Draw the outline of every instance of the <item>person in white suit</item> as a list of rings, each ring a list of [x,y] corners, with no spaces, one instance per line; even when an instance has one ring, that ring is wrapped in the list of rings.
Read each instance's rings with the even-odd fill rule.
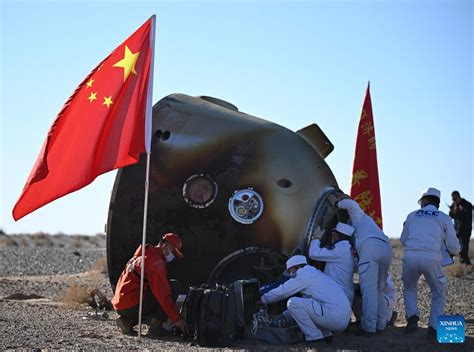
[[[261,297],[261,303],[266,304],[276,302],[284,299],[290,297],[286,304],[288,309],[284,314],[289,315],[295,320],[305,336],[306,341],[312,343],[324,342],[328,343],[332,342],[332,331],[343,331],[347,326],[350,320],[351,310],[350,305],[346,296],[343,291],[335,281],[314,267],[307,264],[306,256],[296,255],[289,258],[286,263],[287,271],[292,277],[279,286],[269,291]],[[293,297],[299,293],[304,297]]]
[[[371,217],[364,213],[357,202],[349,198],[339,200],[336,204],[339,208],[347,210],[350,217],[351,223],[355,230],[355,246],[359,257],[359,261],[357,267],[359,275],[362,297],[362,310],[361,329],[357,335],[370,336],[378,331],[383,331],[387,323],[387,313],[384,295],[384,291],[391,262],[392,254],[392,249],[391,244],[388,238],[376,224]]]
[[[398,317],[398,313],[395,309],[397,304],[397,290],[392,276],[389,271],[386,284],[384,291],[384,296],[386,307],[387,326],[394,326],[395,321]],[[361,297],[360,286],[357,282],[354,289],[355,293],[352,308],[356,320],[353,324],[359,324],[360,326],[362,300]]]
[[[398,316],[398,312],[395,309],[397,302],[397,290],[392,276],[390,272],[388,274],[386,286],[384,292],[384,296],[386,305],[387,313],[386,315],[387,319],[387,325],[393,326]]]
[[[404,224],[400,240],[404,249],[402,274],[403,290],[407,323],[405,333],[412,333],[417,330],[419,314],[417,303],[417,285],[419,277],[423,274],[431,291],[431,310],[428,325],[428,336],[432,338],[436,336],[436,330],[437,318],[444,313],[446,298],[445,294],[447,281],[441,265],[441,261],[443,256],[442,252],[446,247],[451,255],[459,254],[460,248],[459,243],[450,217],[438,209],[439,208],[441,192],[435,188],[429,188],[422,195],[418,202],[422,208],[409,213]]]
[[[352,249],[350,241],[354,231],[353,227],[340,221],[331,232],[331,246],[321,248],[321,244],[319,239],[315,239],[311,241],[309,251],[309,257],[314,260],[318,261],[325,262],[324,273],[336,281],[343,290],[351,306],[354,295],[353,275],[355,270],[355,259],[352,253]]]

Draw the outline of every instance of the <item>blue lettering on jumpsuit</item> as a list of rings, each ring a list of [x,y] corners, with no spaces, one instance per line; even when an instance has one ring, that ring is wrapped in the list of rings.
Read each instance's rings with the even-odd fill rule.
[[[418,217],[425,216],[433,216],[437,217],[439,215],[439,211],[422,210],[418,210],[415,214],[415,216],[420,216]]]

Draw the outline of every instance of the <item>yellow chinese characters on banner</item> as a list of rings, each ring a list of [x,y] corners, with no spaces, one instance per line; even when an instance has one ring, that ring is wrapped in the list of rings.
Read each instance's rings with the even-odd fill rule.
[[[366,179],[368,176],[367,172],[364,170],[356,170],[358,171],[354,172],[352,180],[352,186],[356,185],[360,185],[362,180]]]
[[[374,209],[371,209],[372,203],[372,198],[370,190],[367,190],[359,194],[354,197],[354,200],[356,200],[362,209],[379,225],[382,223],[380,218],[376,213]]]
[[[352,176],[352,181],[350,194],[353,199],[356,200],[363,210],[382,228],[382,219],[381,202],[378,173],[375,130],[370,93],[370,84],[367,89],[360,117],[357,136],[355,154]]]

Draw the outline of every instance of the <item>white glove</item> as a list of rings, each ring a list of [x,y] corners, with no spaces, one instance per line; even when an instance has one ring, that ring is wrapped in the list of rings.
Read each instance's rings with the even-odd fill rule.
[[[344,199],[340,201],[339,201],[337,205],[339,209],[346,209],[348,212],[352,222],[353,223],[360,221],[365,214],[357,202],[352,199]]]
[[[319,226],[313,230],[313,232],[311,238],[312,240],[317,239],[321,239],[324,233],[324,230]]]

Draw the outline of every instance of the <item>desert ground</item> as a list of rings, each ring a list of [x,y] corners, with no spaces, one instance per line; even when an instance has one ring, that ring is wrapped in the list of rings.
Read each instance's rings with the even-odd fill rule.
[[[116,312],[92,307],[97,300],[90,302],[90,291],[98,290],[109,299],[113,296],[107,274],[105,244],[105,235],[87,236],[48,235],[41,233],[29,235],[8,235],[0,232],[0,350],[26,349],[41,350],[144,350],[199,351],[210,350],[182,340],[180,336],[171,336],[160,340],[123,336],[115,325]],[[395,327],[387,328],[383,333],[371,338],[355,336],[355,328],[350,328],[347,332],[336,334],[332,346],[309,346],[304,343],[290,346],[273,346],[251,341],[238,340],[232,346],[220,350],[267,350],[292,351],[301,350],[334,351],[338,350],[389,351],[474,351],[474,269],[458,264],[445,269],[449,280],[447,297],[446,314],[464,314],[467,327],[466,340],[463,344],[443,345],[426,339],[426,326],[429,313],[429,290],[424,280],[420,279],[419,303],[421,311],[420,323],[424,326],[414,335],[405,335],[402,328],[405,324],[401,277],[401,246],[397,240],[392,240],[395,252],[391,270],[399,291],[397,310],[399,314]],[[474,240],[470,247],[474,250]],[[474,254],[471,249],[471,259]]]

